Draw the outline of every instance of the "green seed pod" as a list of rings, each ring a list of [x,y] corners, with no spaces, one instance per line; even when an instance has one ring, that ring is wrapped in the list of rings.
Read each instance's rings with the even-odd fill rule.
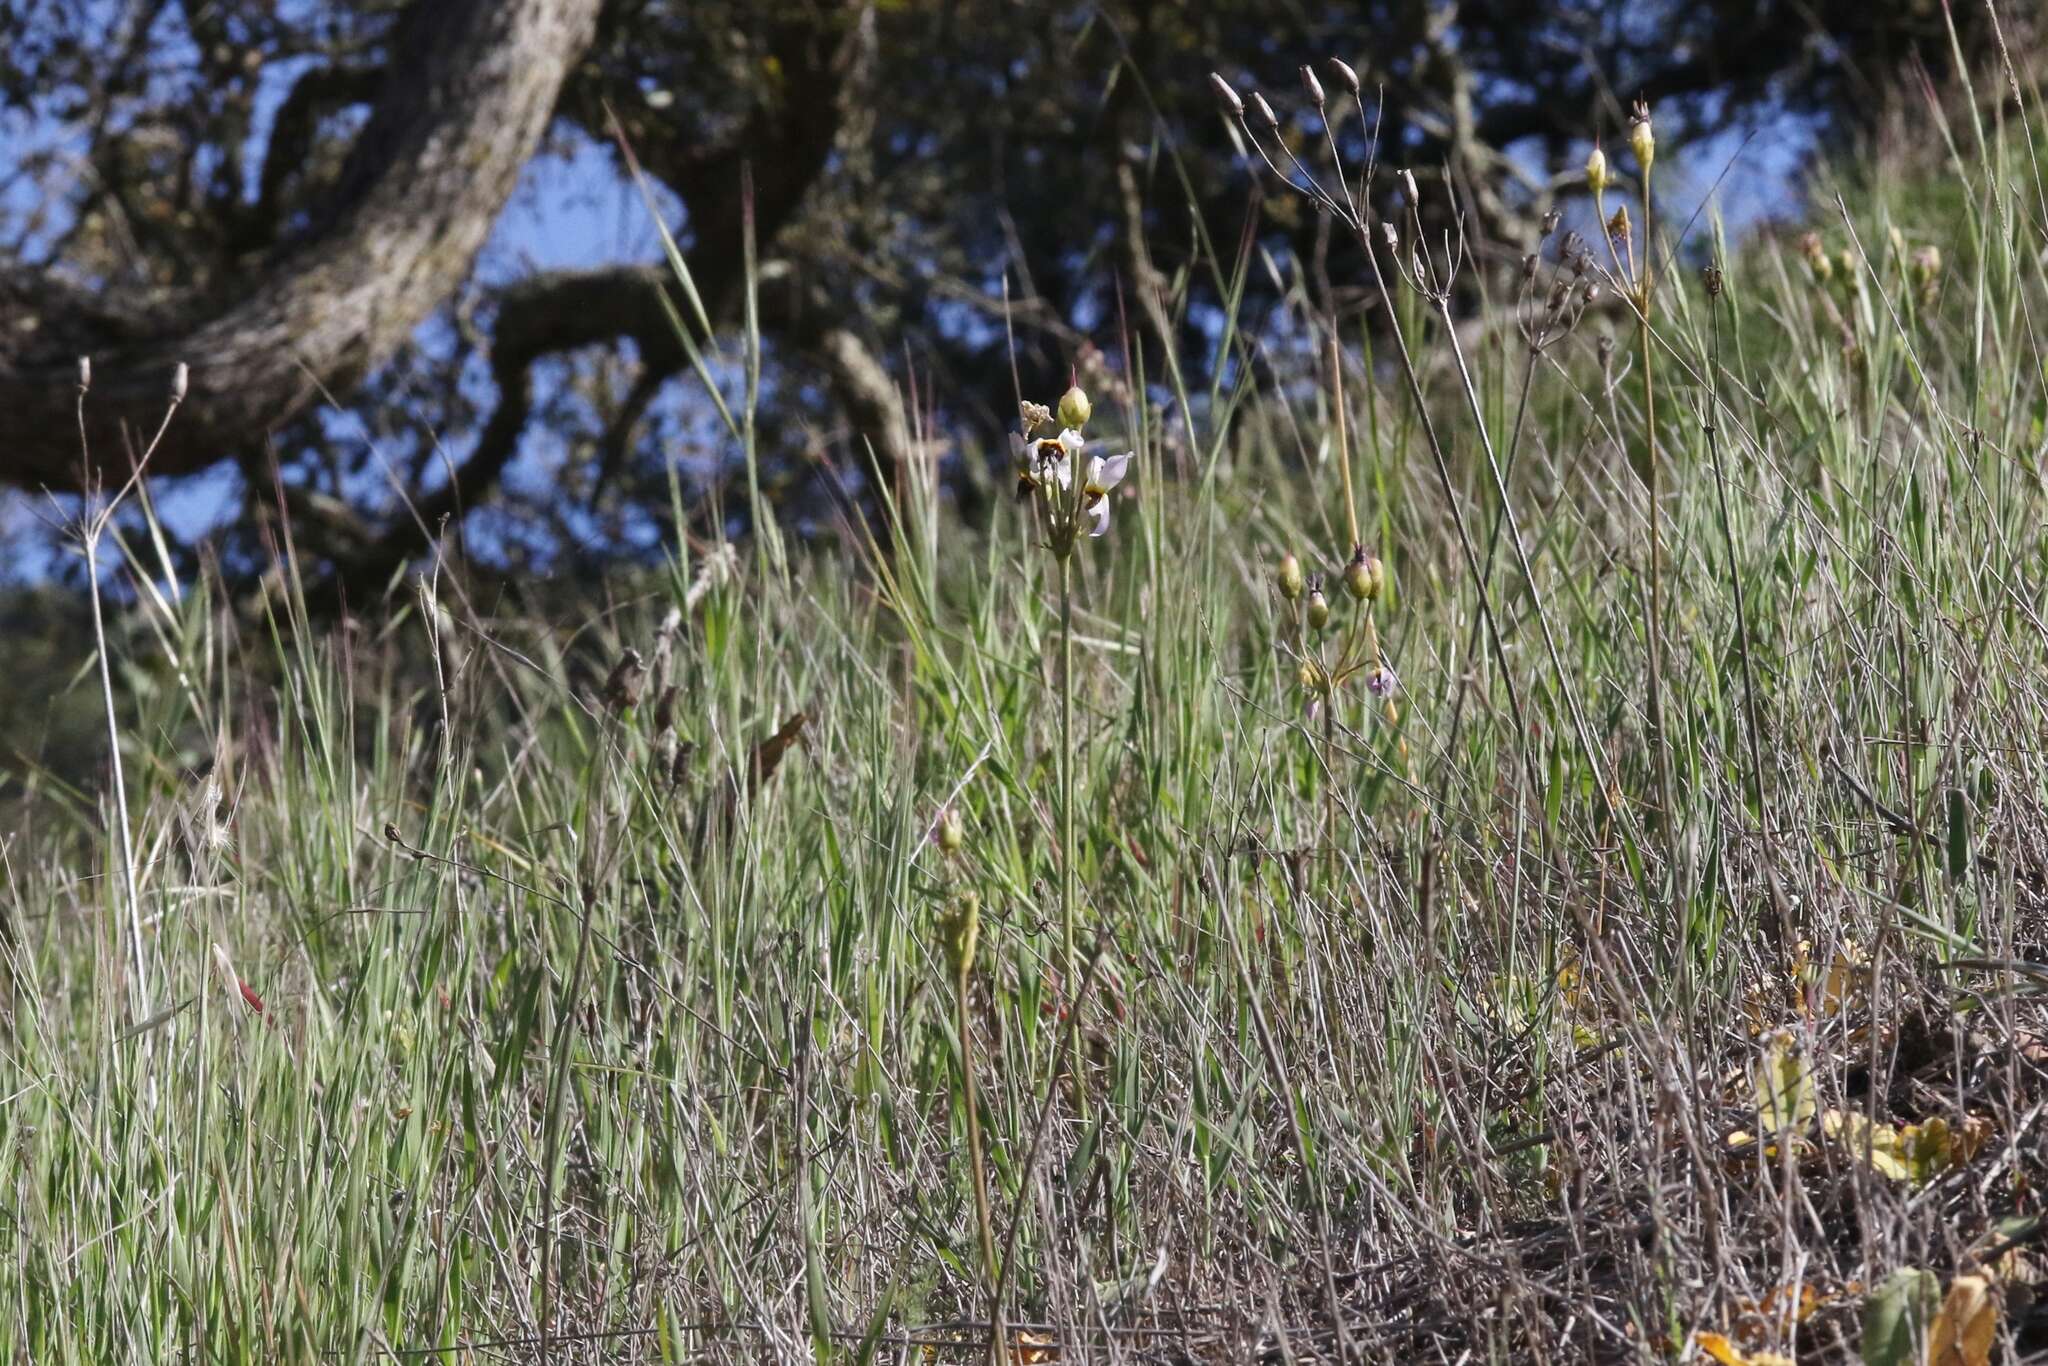
[[[1076,384],[1068,390],[1059,401],[1058,414],[1062,425],[1077,431],[1084,427],[1092,414],[1092,404],[1087,394]]]
[[[1304,591],[1305,579],[1300,562],[1294,554],[1290,552],[1283,555],[1279,564],[1277,579],[1280,592],[1289,601],[1298,601]]]
[[[1384,565],[1378,557],[1369,554],[1363,546],[1359,546],[1345,569],[1343,577],[1345,589],[1354,600],[1369,601],[1377,599],[1384,584]]]
[[[1306,609],[1306,618],[1308,626],[1314,630],[1322,630],[1327,624],[1330,617],[1329,605],[1320,587],[1309,590]]]

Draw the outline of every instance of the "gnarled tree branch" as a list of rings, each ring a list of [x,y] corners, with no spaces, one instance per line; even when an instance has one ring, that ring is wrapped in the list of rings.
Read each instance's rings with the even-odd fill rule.
[[[318,383],[344,390],[388,357],[464,276],[549,122],[565,76],[593,33],[601,0],[415,0],[394,36],[388,75],[326,208],[326,229],[277,251],[229,295],[77,308],[82,290],[17,271],[0,270],[0,295],[15,325],[0,331],[0,412],[8,413],[13,438],[0,447],[0,480],[66,489],[126,465],[123,429],[144,429],[162,417],[170,372],[180,361],[191,365],[190,394],[153,459],[160,473],[196,470],[250,446],[314,401]],[[73,420],[75,361],[91,355],[96,380],[87,404],[91,469],[87,469]]]

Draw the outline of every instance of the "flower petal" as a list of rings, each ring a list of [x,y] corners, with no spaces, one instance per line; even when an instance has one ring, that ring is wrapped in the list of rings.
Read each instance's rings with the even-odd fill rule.
[[[1110,506],[1108,498],[1097,498],[1090,510],[1091,528],[1088,535],[1092,538],[1099,538],[1108,532],[1110,523]]]
[[[1125,477],[1133,456],[1130,451],[1105,460],[1097,459],[1091,462],[1090,484],[1106,491],[1115,487]]]

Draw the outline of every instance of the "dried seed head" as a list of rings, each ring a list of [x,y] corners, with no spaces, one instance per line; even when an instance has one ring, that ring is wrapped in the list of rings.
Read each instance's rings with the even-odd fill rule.
[[[1348,64],[1341,60],[1333,58],[1328,62],[1348,91],[1355,97],[1359,96],[1362,86],[1356,71]]]
[[[1600,296],[1601,290],[1599,284],[1595,281],[1589,280],[1584,283],[1581,292],[1582,299],[1581,306],[1585,307],[1590,306],[1597,301]]]
[[[1626,203],[1618,207],[1606,224],[1606,231],[1610,240],[1618,247],[1624,247],[1630,242],[1631,236],[1630,219]]]
[[[91,382],[91,361],[89,356],[79,356],[77,363],[77,388],[82,393],[90,389]]]
[[[655,735],[666,736],[673,729],[675,708],[679,690],[677,685],[671,683],[662,690],[657,702],[654,715]]]
[[[629,647],[624,649],[607,678],[603,692],[603,701],[616,712],[637,705],[640,700],[645,677],[644,663],[637,650]]]
[[[1299,560],[1291,551],[1282,556],[1277,573],[1277,583],[1282,596],[1291,602],[1301,598],[1305,582],[1304,574]]]
[[[173,404],[181,403],[187,395],[189,379],[189,369],[187,363],[179,362],[173,372],[170,388],[170,399]]]
[[[1234,117],[1243,117],[1245,110],[1244,103],[1227,81],[1219,73],[1213,72],[1209,75],[1211,87],[1223,109]]]
[[[1554,315],[1560,311],[1568,300],[1571,292],[1571,285],[1569,281],[1559,280],[1552,289],[1547,302],[1547,311]]]
[[[1705,291],[1710,300],[1718,300],[1722,295],[1725,283],[1723,269],[1717,264],[1710,263],[1702,269],[1702,280]]]
[[[1589,191],[1597,197],[1602,195],[1611,183],[1606,156],[1600,145],[1596,142],[1589,155],[1585,164],[1585,176]]]
[[[1524,256],[1522,264],[1522,276],[1525,283],[1531,281],[1535,278],[1540,261],[1539,253],[1531,252]]]
[[[1398,232],[1394,224],[1389,220],[1382,220],[1381,225],[1383,239],[1388,250],[1392,253],[1398,253],[1400,243]]]
[[[1541,223],[1541,240],[1547,240],[1556,233],[1561,223],[1561,211],[1553,207],[1544,214]]]
[[[1404,168],[1399,174],[1399,180],[1404,194],[1410,207],[1419,207],[1420,198],[1415,179],[1411,171]]]
[[[1280,124],[1277,116],[1262,94],[1258,92],[1254,92],[1251,98],[1253,107],[1260,120],[1270,128],[1277,129]]]
[[[1579,258],[1584,250],[1584,239],[1579,232],[1573,230],[1566,233],[1560,248],[1560,258],[1577,269],[1584,269],[1579,264]]]
[[[1020,422],[1025,435],[1028,436],[1039,428],[1050,424],[1053,417],[1052,411],[1045,405],[1023,399],[1020,403]]]
[[[1310,66],[1304,64],[1298,69],[1306,92],[1310,100],[1318,110],[1324,109],[1326,103],[1325,92]]]

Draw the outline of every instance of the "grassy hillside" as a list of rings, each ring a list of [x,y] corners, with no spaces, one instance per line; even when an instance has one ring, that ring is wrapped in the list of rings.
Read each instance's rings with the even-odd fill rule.
[[[1265,350],[1234,328],[1217,342],[1275,385],[1191,394],[1137,333],[1082,428],[1089,453],[1135,452],[1104,535],[1060,557],[1062,502],[1050,471],[983,536],[954,524],[928,470],[911,475],[872,540],[678,547],[668,574],[547,614],[446,574],[348,631],[308,627],[285,577],[254,618],[202,583],[140,602],[122,634],[118,731],[134,852],[125,860],[109,802],[35,787],[0,851],[8,972],[0,1063],[0,1357],[38,1361],[986,1359],[989,1336],[1072,1360],[1921,1360],[1947,1334],[2036,1349],[2048,981],[2048,582],[2044,573],[2044,184],[2020,132],[1961,125],[1930,172],[1859,177],[1845,216],[1817,195],[1811,226],[1735,248],[1712,294],[1661,223],[1647,338],[1630,303],[1630,250],[1549,237],[1533,279],[1488,281],[1487,325],[1447,328],[1414,286],[1392,280],[1428,424],[1387,341],[1347,326],[1340,386],[1319,343]],[[1296,336],[1325,336],[1302,287]]]

